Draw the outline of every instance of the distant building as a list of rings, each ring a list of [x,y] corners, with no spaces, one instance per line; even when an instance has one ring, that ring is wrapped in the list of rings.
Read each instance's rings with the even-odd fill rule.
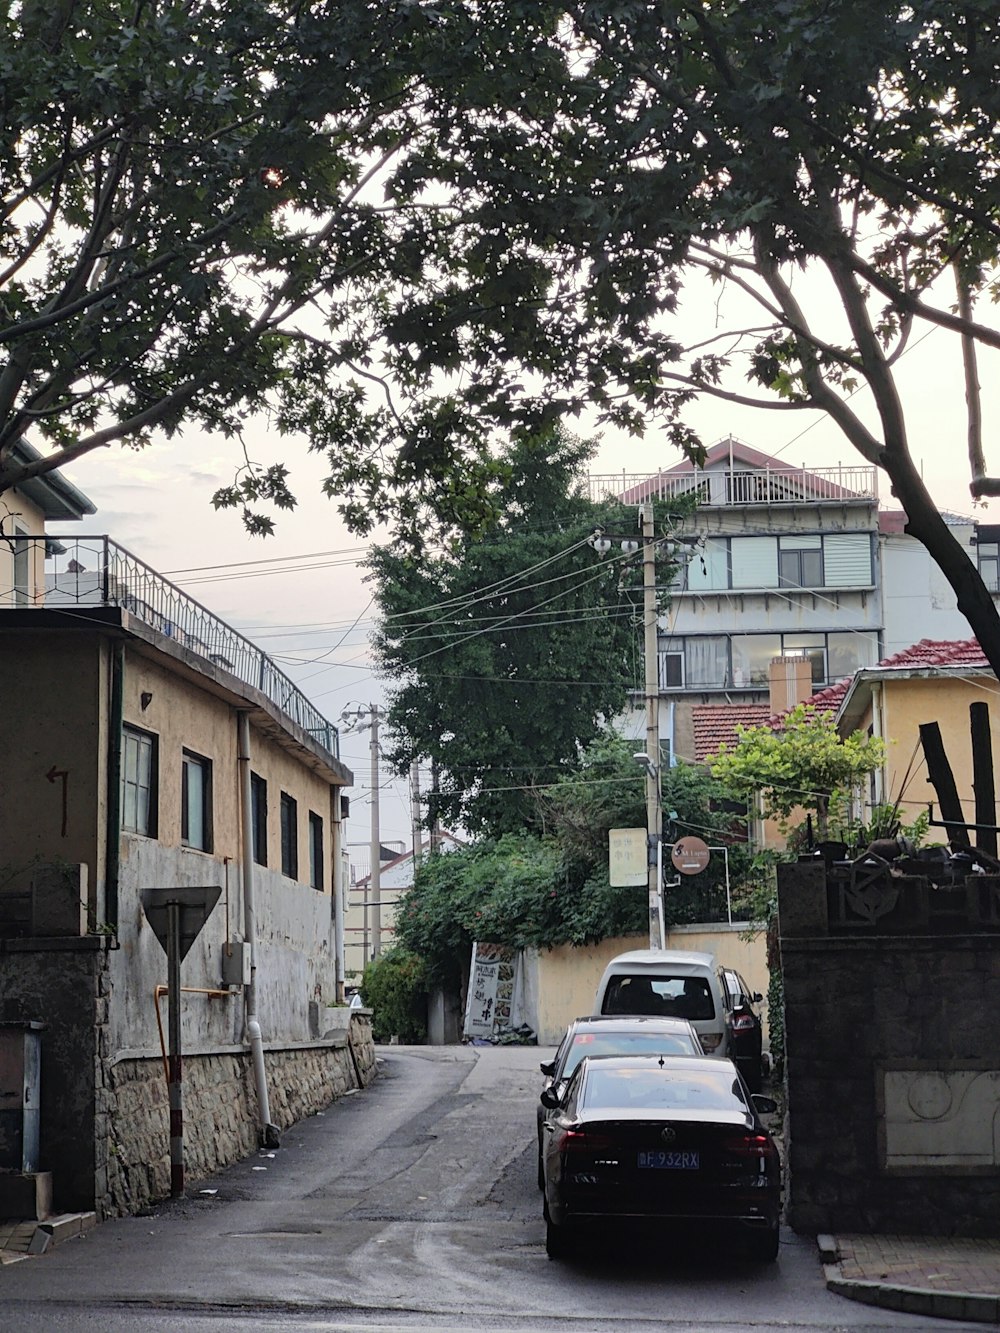
[[[740,722],[762,721],[769,702],[769,663],[780,656],[806,659],[812,692],[829,686],[912,642],[914,625],[942,639],[967,633],[968,627],[942,574],[923,546],[904,532],[905,514],[879,510],[876,468],[863,463],[825,468],[794,467],[730,437],[712,445],[701,468],[687,461],[652,475],[626,474],[590,477],[591,498],[613,495],[625,503],[694,496],[698,507],[679,529],[682,536],[699,539],[679,568],[659,628],[660,735],[663,758],[699,761]],[[973,521],[949,516],[956,537],[979,563],[990,587],[1000,587],[1000,528],[989,545]],[[640,736],[637,718],[625,726]]]

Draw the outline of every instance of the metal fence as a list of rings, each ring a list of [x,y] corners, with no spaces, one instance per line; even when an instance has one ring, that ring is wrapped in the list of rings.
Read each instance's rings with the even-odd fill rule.
[[[335,757],[339,756],[338,731],[260,648],[121,546],[105,536],[65,536],[49,533],[46,538],[49,553],[44,604],[49,607],[82,606],[115,606],[259,690],[290,719]]]
[[[590,475],[587,480],[589,496],[594,503],[611,498],[632,504],[646,499],[667,500],[696,495],[702,505],[757,505],[877,502],[877,469],[868,465],[839,466],[832,468],[715,468],[708,470],[693,468],[681,472],[629,473]]]

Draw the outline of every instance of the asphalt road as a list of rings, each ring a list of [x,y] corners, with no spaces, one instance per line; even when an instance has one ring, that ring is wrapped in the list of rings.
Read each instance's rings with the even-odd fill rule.
[[[573,1263],[551,1263],[545,1256],[540,1199],[535,1180],[535,1101],[541,1080],[537,1063],[551,1053],[540,1048],[385,1048],[378,1081],[288,1131],[274,1155],[261,1154],[205,1182],[189,1182],[188,1196],[138,1217],[112,1222],[37,1259],[0,1268],[0,1333],[151,1333],[304,1330],[320,1333],[482,1330],[497,1333],[540,1329],[578,1333],[639,1330],[780,1330],[791,1333],[815,1330],[970,1329],[979,1326],[923,1319],[853,1304],[826,1291],[813,1241],[785,1233],[776,1265],[757,1265],[699,1248],[637,1251],[608,1243]]]

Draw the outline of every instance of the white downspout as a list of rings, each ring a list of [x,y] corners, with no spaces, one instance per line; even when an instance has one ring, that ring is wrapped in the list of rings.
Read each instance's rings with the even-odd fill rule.
[[[335,1002],[342,1005],[345,1001],[345,956],[344,915],[345,911],[343,837],[342,813],[340,787],[332,787],[330,802],[332,838],[331,859],[331,889],[334,930],[335,974]]]
[[[270,1148],[280,1147],[278,1127],[271,1125],[261,1029],[257,1015],[257,991],[256,986],[257,946],[254,898],[254,858],[250,758],[250,729],[248,713],[241,711],[238,715],[238,762],[242,833],[242,873],[244,908],[244,933],[250,949],[250,979],[245,988],[245,1011],[246,1033],[251,1049],[257,1094],[260,1138],[261,1145]]]

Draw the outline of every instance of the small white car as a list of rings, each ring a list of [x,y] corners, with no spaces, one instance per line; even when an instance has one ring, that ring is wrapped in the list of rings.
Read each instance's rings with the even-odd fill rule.
[[[729,1057],[729,1028],[726,1004],[720,981],[720,966],[716,956],[707,953],[652,949],[630,951],[617,956],[608,964],[596,991],[593,1014],[602,1014],[670,1016],[689,1020],[697,1033],[706,1054]]]

